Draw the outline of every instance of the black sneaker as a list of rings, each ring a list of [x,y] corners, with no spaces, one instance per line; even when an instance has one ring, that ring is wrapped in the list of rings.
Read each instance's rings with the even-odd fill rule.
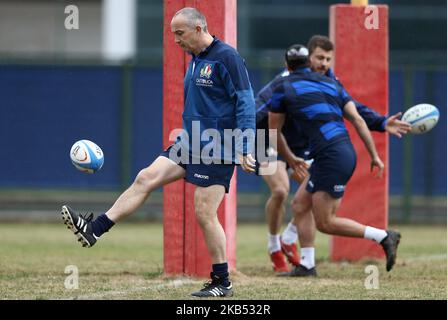
[[[381,244],[386,255],[386,270],[389,271],[391,270],[395,263],[397,255],[397,249],[400,242],[401,236],[399,232],[391,230],[387,230],[387,236],[379,243]]]
[[[199,291],[195,292],[194,292],[190,295],[197,297],[229,297],[233,296],[232,283],[230,282],[228,286],[221,285],[220,281],[219,281],[214,278],[211,281],[204,284],[204,288]]]
[[[92,247],[96,242],[99,237],[96,237],[93,233],[91,225],[91,221],[93,218],[93,212],[87,218],[87,215],[84,216],[76,213],[70,207],[66,206],[62,206],[61,214],[64,222],[70,230],[71,229],[81,243],[83,247]]]
[[[283,273],[277,275],[280,277],[315,277],[317,276],[316,267],[311,268],[309,269],[304,266],[300,264],[301,265],[295,266],[293,266],[291,271],[287,273]]]

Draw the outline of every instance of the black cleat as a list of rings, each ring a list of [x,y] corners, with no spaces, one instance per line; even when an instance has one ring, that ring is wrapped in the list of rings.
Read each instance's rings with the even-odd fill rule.
[[[397,255],[397,249],[400,242],[401,236],[400,232],[389,230],[387,230],[387,236],[379,243],[381,244],[386,255],[386,270],[389,271],[391,270],[395,263]]]
[[[83,247],[92,247],[96,242],[99,237],[96,237],[93,233],[91,225],[91,221],[93,218],[93,213],[88,216],[84,216],[76,213],[70,207],[66,206],[62,206],[61,214],[64,222],[71,231],[76,235],[78,239],[81,243]]]
[[[228,286],[223,286],[219,278],[213,276],[211,281],[204,284],[204,288],[199,291],[195,292],[194,292],[190,295],[197,297],[229,297],[233,296],[232,283],[230,282]]]
[[[291,271],[287,273],[283,273],[277,275],[280,277],[315,277],[317,276],[316,267],[311,268],[309,269],[304,266],[300,264],[301,265],[295,266],[293,266]]]

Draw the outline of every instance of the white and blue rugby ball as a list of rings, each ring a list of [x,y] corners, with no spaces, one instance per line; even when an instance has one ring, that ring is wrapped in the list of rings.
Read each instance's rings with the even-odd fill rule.
[[[407,110],[402,117],[402,120],[411,124],[412,128],[410,132],[414,134],[422,134],[427,132],[431,130],[437,123],[439,119],[440,114],[438,109],[434,106],[430,104],[423,103],[414,106]]]
[[[99,146],[93,142],[89,140],[80,140],[74,143],[70,151],[70,157],[73,164],[80,171],[92,174],[96,172],[101,169],[104,163],[104,156],[103,152]]]

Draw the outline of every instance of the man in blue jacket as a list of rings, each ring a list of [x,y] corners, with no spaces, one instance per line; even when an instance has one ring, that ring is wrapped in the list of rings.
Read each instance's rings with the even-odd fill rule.
[[[122,194],[108,211],[92,221],[92,216],[88,217],[79,215],[67,206],[62,206],[62,214],[65,222],[85,248],[93,246],[99,237],[121,219],[131,214],[144,203],[152,191],[166,184],[182,178],[197,186],[194,197],[195,211],[198,222],[203,232],[206,244],[212,260],[211,281],[202,289],[191,294],[198,297],[218,297],[231,296],[233,292],[229,277],[226,250],[226,237],[223,229],[217,218],[217,210],[229,187],[236,163],[240,164],[245,171],[253,172],[255,161],[252,155],[255,126],[255,106],[253,93],[244,61],[235,49],[217,39],[209,34],[205,17],[196,8],[183,8],[174,15],[171,22],[171,30],[178,45],[193,56],[184,79],[184,98],[183,129],[175,143],[166,150],[148,167],[140,171],[132,185]]]

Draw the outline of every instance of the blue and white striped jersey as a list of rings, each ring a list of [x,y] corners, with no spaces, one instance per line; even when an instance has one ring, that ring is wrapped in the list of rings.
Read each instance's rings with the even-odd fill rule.
[[[310,68],[303,68],[295,71],[286,77],[278,78],[273,84],[273,94],[269,106],[269,111],[277,113],[287,113],[287,117],[291,117],[298,122],[304,137],[309,143],[310,157],[314,157],[318,152],[324,149],[328,146],[342,140],[349,140],[349,135],[343,120],[343,109],[346,103],[352,100],[347,92],[336,81],[320,74],[311,72]]]

